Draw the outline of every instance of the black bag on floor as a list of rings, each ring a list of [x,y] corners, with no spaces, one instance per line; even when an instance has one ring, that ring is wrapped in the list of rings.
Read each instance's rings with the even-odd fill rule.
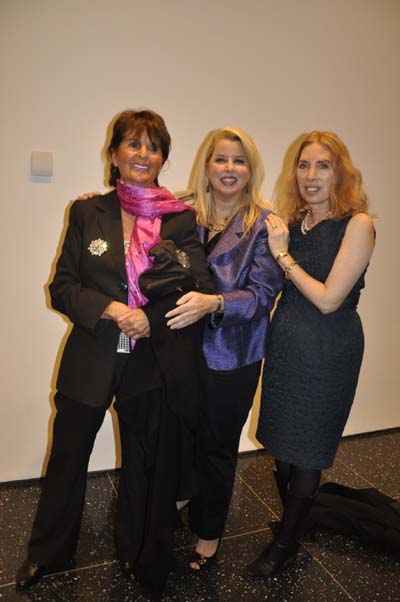
[[[307,525],[307,531],[314,531],[320,528],[326,529],[349,536],[357,536],[361,542],[389,555],[400,557],[400,502],[385,495],[376,489],[354,489],[333,482],[329,482],[321,486],[319,493],[316,498]]]

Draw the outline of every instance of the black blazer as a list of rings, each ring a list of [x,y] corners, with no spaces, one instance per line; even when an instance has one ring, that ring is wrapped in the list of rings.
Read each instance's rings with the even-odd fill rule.
[[[127,304],[127,283],[120,205],[116,190],[89,200],[74,201],[70,211],[69,223],[61,253],[57,263],[55,276],[49,288],[53,308],[67,316],[74,325],[66,343],[62,357],[57,382],[57,389],[70,399],[94,406],[102,406],[109,396],[112,384],[118,339],[120,331],[114,321],[99,318],[113,299]],[[162,239],[170,239],[189,255],[193,275],[199,280],[201,290],[213,292],[214,288],[207,266],[202,245],[198,240],[195,216],[191,210],[163,216],[160,234]],[[165,341],[169,331],[165,326],[164,313],[174,305],[177,295],[173,295],[169,300],[164,299],[157,303],[149,304],[142,308],[149,318],[153,339],[160,338],[160,324],[163,333],[160,341]],[[91,243],[99,239],[107,243],[107,250],[100,255],[94,255],[88,250]]]

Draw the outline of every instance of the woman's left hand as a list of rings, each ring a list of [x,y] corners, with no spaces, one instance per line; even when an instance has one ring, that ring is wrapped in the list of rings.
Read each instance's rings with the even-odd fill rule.
[[[132,339],[137,340],[141,338],[150,336],[150,325],[147,317],[143,310],[139,309],[132,309],[117,320],[118,328]]]
[[[278,216],[272,213],[269,213],[265,221],[268,233],[268,243],[271,253],[275,259],[280,252],[284,252],[288,250],[289,240],[289,232],[287,224]]]
[[[169,311],[165,316],[166,318],[170,318],[166,324],[172,329],[180,329],[196,322],[209,313],[212,313],[218,307],[218,297],[215,295],[211,295],[200,293],[195,291],[191,291],[180,297],[176,303],[177,307]]]

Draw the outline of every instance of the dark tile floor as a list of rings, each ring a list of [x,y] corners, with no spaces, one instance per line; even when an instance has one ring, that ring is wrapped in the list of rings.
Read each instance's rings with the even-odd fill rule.
[[[240,456],[234,495],[224,538],[220,550],[218,562],[204,574],[187,574],[187,561],[195,540],[186,526],[176,534],[177,571],[170,578],[165,595],[165,602],[253,602],[264,600],[275,602],[340,602],[344,601],[375,602],[400,602],[400,561],[368,548],[355,539],[322,532],[312,539],[306,539],[295,562],[283,575],[269,583],[248,580],[242,576],[244,566],[259,553],[271,536],[267,523],[279,513],[279,501],[272,481],[270,456],[261,451]],[[113,471],[90,475],[76,569],[47,576],[27,593],[17,594],[14,588],[14,574],[25,554],[25,548],[39,493],[38,481],[0,485],[0,602],[30,601],[35,602],[140,602],[146,600],[134,582],[128,582],[120,573],[115,558],[113,538],[113,518],[115,511],[117,473]],[[337,481],[354,488],[375,487],[387,494],[400,500],[400,429],[347,438],[341,442],[334,467],[325,473],[324,480]]]

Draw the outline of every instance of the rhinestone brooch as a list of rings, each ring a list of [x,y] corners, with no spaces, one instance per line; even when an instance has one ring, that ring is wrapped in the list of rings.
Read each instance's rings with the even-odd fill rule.
[[[100,256],[108,250],[108,243],[105,241],[101,239],[95,239],[97,240],[92,240],[88,248],[89,252],[93,255],[96,256]]]
[[[186,252],[182,250],[178,249],[176,249],[176,255],[179,262],[184,269],[188,269],[191,267],[190,260]]]

